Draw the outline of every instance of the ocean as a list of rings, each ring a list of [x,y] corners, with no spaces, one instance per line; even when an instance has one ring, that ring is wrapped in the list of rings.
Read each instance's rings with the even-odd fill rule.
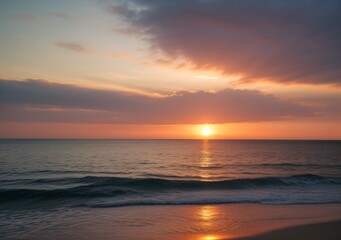
[[[156,234],[168,236],[191,233],[206,234],[213,229],[202,227],[195,229],[196,219],[193,215],[188,219],[183,219],[191,215],[184,213],[189,209],[206,207],[215,208],[220,205],[239,206],[233,209],[246,209],[256,205],[263,209],[291,209],[316,206],[327,211],[321,212],[314,210],[315,216],[299,215],[298,210],[292,215],[285,217],[321,217],[333,214],[340,216],[341,190],[341,141],[218,140],[0,140],[0,239],[93,239],[91,233],[105,227],[110,232],[103,230],[99,239],[142,239],[144,235],[148,239]],[[172,227],[159,227],[158,233],[151,233],[156,225],[163,221],[172,222]],[[238,222],[237,213],[229,218],[229,224]],[[193,220],[193,224],[187,223],[189,230],[176,224]],[[243,214],[255,211],[254,207]],[[264,213],[268,217],[274,214]],[[160,215],[167,206],[167,211]],[[220,230],[224,229],[220,222]],[[154,239],[164,239],[159,236]],[[281,216],[275,215],[276,220]],[[131,234],[138,229],[138,233]],[[147,219],[142,218],[148,215]]]

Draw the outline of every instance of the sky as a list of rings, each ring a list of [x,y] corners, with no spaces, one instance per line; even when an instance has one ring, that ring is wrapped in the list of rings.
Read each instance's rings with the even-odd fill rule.
[[[171,0],[0,0],[0,138],[198,138],[202,138],[202,129],[208,126],[212,132],[210,138],[223,139],[341,139],[341,27],[341,1],[335,0]]]

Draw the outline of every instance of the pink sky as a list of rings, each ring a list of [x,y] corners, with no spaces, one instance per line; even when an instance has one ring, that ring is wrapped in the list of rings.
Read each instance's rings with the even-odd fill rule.
[[[287,1],[279,5],[270,1],[237,2],[216,0],[212,1],[134,1],[67,1],[49,2],[38,0],[34,1],[1,1],[0,6],[0,30],[2,38],[0,49],[0,138],[201,138],[202,125],[207,124],[214,130],[211,138],[245,139],[341,139],[341,61],[339,18],[337,9],[341,9],[341,4],[335,1],[322,5],[318,2]]]

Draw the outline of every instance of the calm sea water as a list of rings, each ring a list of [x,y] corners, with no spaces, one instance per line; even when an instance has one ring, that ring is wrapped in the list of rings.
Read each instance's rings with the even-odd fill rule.
[[[270,204],[313,203],[333,203],[341,201],[341,141],[240,141],[186,140],[0,140],[0,202],[28,200],[33,203],[47,200],[71,206],[110,207],[129,205],[158,204],[190,204],[213,203],[251,202]]]
[[[20,221],[32,221],[32,215],[35,219],[61,209],[63,214],[80,210],[111,208],[152,205],[189,205],[236,203],[254,203],[270,205],[341,203],[341,141],[258,141],[192,140],[0,140],[0,230],[4,233],[9,229],[8,218],[14,225],[12,232],[20,233]],[[20,235],[24,240],[26,235]]]

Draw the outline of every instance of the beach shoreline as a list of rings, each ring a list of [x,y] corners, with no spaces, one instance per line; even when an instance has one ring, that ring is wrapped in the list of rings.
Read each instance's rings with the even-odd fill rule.
[[[341,235],[341,219],[335,221],[318,223],[302,225],[285,228],[264,233],[258,235],[233,239],[236,240],[289,240],[287,239],[294,240],[308,239],[311,240],[326,240],[324,239],[332,240],[336,240],[340,239]]]

